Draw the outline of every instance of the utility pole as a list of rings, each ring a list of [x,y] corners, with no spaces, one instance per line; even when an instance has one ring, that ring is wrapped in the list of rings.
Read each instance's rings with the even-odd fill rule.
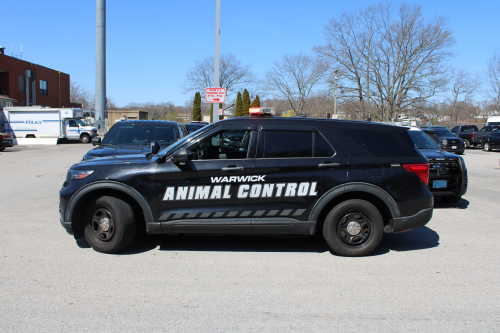
[[[219,78],[219,47],[220,25],[220,0],[216,0],[215,26],[215,40],[214,63],[214,87],[218,88],[220,87]],[[213,122],[215,122],[219,121],[219,115],[217,114],[213,118]],[[215,109],[214,112],[218,112]],[[221,105],[218,106],[221,107]]]
[[[338,70],[335,70],[335,74],[334,87],[334,115],[337,115],[337,105],[336,98],[337,92],[336,94],[337,88],[337,76]]]
[[[107,129],[105,125],[106,92],[106,0],[96,0],[96,72],[95,95],[95,123],[98,130],[98,133],[102,135],[106,133]]]

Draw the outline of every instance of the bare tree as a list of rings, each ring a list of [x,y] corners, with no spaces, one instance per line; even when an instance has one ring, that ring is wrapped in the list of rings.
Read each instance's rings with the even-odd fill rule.
[[[451,73],[452,82],[451,88],[452,98],[451,96],[452,120],[457,124],[461,112],[464,108],[470,104],[475,93],[479,90],[480,86],[480,74],[472,74],[467,71],[463,69],[453,69]]]
[[[440,92],[444,91],[449,80],[447,74],[446,61],[453,55],[447,49],[455,43],[445,19],[440,17],[425,22],[422,15],[421,6],[402,3],[395,14],[391,3],[380,3],[352,13],[343,13],[338,20],[333,18],[325,27],[326,45],[314,47],[319,56],[332,60],[333,68],[341,71],[339,86],[343,92],[342,98],[356,100],[363,112],[372,105],[377,109],[376,118],[383,120],[392,119],[396,114],[418,102],[428,100]]]
[[[326,61],[300,53],[296,55],[285,55],[280,62],[275,62],[272,68],[267,72],[265,85],[272,94],[277,97],[282,97],[288,100],[291,108],[297,113],[302,113],[307,100],[312,90],[317,84],[322,83],[328,69],[328,65]]]
[[[488,63],[487,75],[489,87],[489,95],[496,105],[496,109],[499,110],[500,108],[500,50],[496,49],[493,55],[490,59]]]
[[[70,101],[76,103],[80,103],[83,105],[83,109],[88,109],[92,110],[94,109],[95,101],[93,92],[92,92],[88,90],[84,87],[75,82],[72,81],[70,84]]]
[[[220,86],[226,88],[228,94],[240,88],[248,88],[256,83],[256,79],[250,65],[244,65],[231,54],[224,54],[220,56],[219,65],[219,80]],[[203,95],[206,87],[213,87],[213,83],[214,57],[208,57],[201,61],[196,61],[196,65],[186,74],[186,78],[183,87],[184,93],[199,91]]]

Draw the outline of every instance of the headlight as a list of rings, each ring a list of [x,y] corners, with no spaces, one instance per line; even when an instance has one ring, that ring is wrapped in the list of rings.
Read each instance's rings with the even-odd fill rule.
[[[445,138],[443,141],[442,139],[442,144],[445,145],[449,144],[448,143],[448,142]]]
[[[94,172],[96,170],[69,170],[67,174],[67,180],[76,180],[85,178]]]

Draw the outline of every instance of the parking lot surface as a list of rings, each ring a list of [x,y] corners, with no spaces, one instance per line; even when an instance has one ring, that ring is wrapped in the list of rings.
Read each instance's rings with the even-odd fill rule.
[[[450,204],[436,199],[433,219],[426,226],[398,235],[385,234],[380,247],[370,257],[348,258],[333,255],[321,238],[230,237],[189,237],[143,236],[124,252],[116,255],[97,253],[82,239],[77,241],[60,226],[58,210],[58,194],[69,167],[80,160],[91,147],[77,142],[55,146],[13,147],[0,153],[0,251],[0,330],[4,332],[77,331],[125,332],[150,331],[391,331],[488,332],[497,331],[500,324],[500,247],[499,241],[500,179],[500,152],[487,152],[477,149],[467,149],[464,157],[469,173],[469,191],[458,203]]]

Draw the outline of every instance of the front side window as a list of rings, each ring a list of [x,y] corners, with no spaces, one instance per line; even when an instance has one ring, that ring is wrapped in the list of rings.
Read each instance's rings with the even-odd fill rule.
[[[48,95],[48,92],[47,81],[43,80],[40,80],[40,95]]]
[[[424,132],[420,131],[415,131],[410,130],[408,133],[416,147],[420,149],[439,149],[439,148],[435,142],[427,135]]]
[[[479,131],[483,132],[488,131],[492,131],[492,127],[490,126],[486,126],[484,127]]]
[[[78,125],[76,121],[74,120],[69,120],[69,127],[78,127]]]
[[[251,131],[249,130],[223,130],[211,135],[208,137],[196,143],[187,149],[188,153],[189,159],[194,160],[234,159],[243,159],[247,158],[248,148]]]

